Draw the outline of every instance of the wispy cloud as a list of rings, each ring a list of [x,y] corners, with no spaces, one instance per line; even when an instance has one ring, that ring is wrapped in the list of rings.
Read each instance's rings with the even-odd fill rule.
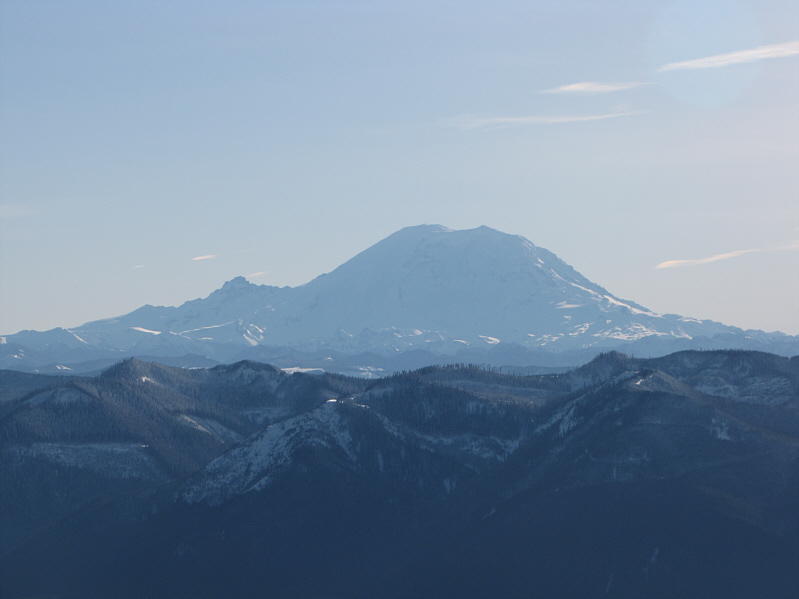
[[[146,265],[142,264],[140,265],[136,265],[132,268],[137,269],[138,269],[146,267]]]
[[[634,112],[620,112],[596,115],[576,116],[535,116],[513,117],[481,117],[474,115],[464,115],[447,119],[443,124],[467,130],[503,128],[507,127],[537,125],[555,124],[594,121],[641,114],[643,113],[635,110]]]
[[[263,276],[269,273],[266,272],[268,271],[261,271],[253,273],[247,275],[247,278],[254,278]]]
[[[219,255],[213,254],[211,255],[206,255],[198,256],[193,258],[194,261],[205,260],[216,258]]]
[[[787,57],[799,55],[799,40],[778,44],[766,45],[751,49],[716,55],[708,57],[665,64],[658,69],[659,72],[678,70],[686,70],[716,68],[737,64],[750,63],[766,59]]]
[[[690,266],[694,266],[732,258],[745,254],[763,251],[762,249],[750,249],[748,250],[743,250],[735,251],[723,254],[718,254],[710,257],[698,259],[674,260],[666,261],[661,263],[656,266],[656,269],[681,267]]]
[[[740,250],[716,255],[705,258],[680,260],[671,260],[660,263],[655,268],[659,269],[695,266],[733,258],[743,255],[752,253],[778,251],[795,250],[799,250],[799,241],[796,241],[777,247]]]
[[[561,86],[554,88],[540,91],[540,93],[560,94],[561,93],[579,93],[590,94],[614,92],[634,88],[648,83],[640,82],[614,83],[585,82],[580,82]]]

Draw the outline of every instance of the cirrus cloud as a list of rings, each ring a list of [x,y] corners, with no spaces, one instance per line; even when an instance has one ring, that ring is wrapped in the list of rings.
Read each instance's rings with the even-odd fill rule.
[[[492,129],[519,126],[542,125],[594,121],[641,114],[641,111],[629,111],[594,115],[572,116],[533,116],[511,117],[481,117],[474,115],[464,115],[448,119],[442,124],[466,130]]]
[[[612,83],[586,82],[581,82],[561,86],[554,88],[540,91],[540,93],[548,93],[552,94],[567,93],[581,93],[590,94],[614,92],[630,89],[647,84],[642,82]]]
[[[756,48],[721,54],[708,57],[665,64],[659,68],[658,72],[678,70],[687,70],[717,68],[737,64],[749,63],[767,59],[789,57],[799,54],[799,40],[789,42],[760,46]]]
[[[656,269],[695,266],[733,258],[743,255],[752,253],[765,252],[782,251],[799,250],[799,241],[795,241],[781,246],[768,248],[759,248],[733,251],[704,258],[696,259],[671,260],[660,263],[655,267]]]
[[[670,268],[690,266],[694,266],[732,258],[745,254],[763,251],[762,249],[751,249],[747,250],[740,250],[722,254],[718,254],[710,257],[698,259],[671,260],[660,263],[655,268],[659,269],[666,268]]]

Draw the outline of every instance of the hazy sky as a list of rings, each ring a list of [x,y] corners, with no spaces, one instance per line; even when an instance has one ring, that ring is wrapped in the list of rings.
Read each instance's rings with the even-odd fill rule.
[[[485,225],[529,238],[613,293],[654,310],[722,321],[731,325],[799,334],[799,3],[794,0],[649,2],[634,0],[487,2],[442,1],[118,2],[0,0],[0,333],[65,326],[126,313],[144,304],[173,305],[208,294],[238,274],[258,284],[297,285],[333,268],[401,227],[432,222],[459,229]]]

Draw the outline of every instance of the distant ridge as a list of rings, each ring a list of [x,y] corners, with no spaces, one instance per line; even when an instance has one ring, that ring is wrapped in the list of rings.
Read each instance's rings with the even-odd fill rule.
[[[0,367],[26,370],[134,355],[177,358],[189,354],[221,362],[252,357],[273,360],[282,353],[307,361],[325,360],[335,370],[343,357],[369,353],[389,358],[411,350],[429,353],[431,363],[466,356],[472,361],[498,363],[522,365],[534,363],[569,366],[611,348],[652,356],[685,349],[722,348],[756,349],[789,356],[799,353],[799,338],[777,333],[764,333],[671,314],[657,314],[634,302],[620,298],[585,277],[549,251],[520,236],[503,233],[485,226],[467,230],[452,230],[437,224],[403,228],[326,274],[296,288],[256,285],[236,276],[206,298],[189,301],[178,307],[145,306],[120,317],[90,322],[73,329],[55,329],[44,332],[26,331],[0,338]]]

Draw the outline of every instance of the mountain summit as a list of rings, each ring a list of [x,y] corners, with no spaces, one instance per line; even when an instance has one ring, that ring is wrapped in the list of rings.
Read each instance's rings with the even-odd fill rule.
[[[589,281],[549,251],[537,247],[521,236],[509,235],[486,227],[456,231],[437,225],[404,228],[332,271],[295,290],[301,298],[299,319],[314,331],[331,331],[332,327],[354,337],[364,333],[389,332],[396,339],[390,345],[395,348],[434,346],[453,350],[458,346],[481,346],[512,342],[527,346],[548,346],[588,332],[586,324],[601,324],[589,332],[596,338],[582,341],[581,346],[598,344],[602,338],[635,339],[660,331],[633,325],[623,313],[660,318],[637,304],[620,300],[601,287]],[[683,329],[668,326],[668,335],[685,336]]]
[[[42,333],[27,331],[3,338],[6,351],[0,364],[11,369],[24,362],[80,361],[91,357],[132,355],[169,356],[196,354],[224,361],[244,357],[264,348],[287,348],[296,352],[352,355],[367,352],[387,356],[418,349],[438,356],[491,351],[510,347],[529,352],[597,352],[612,348],[640,349],[654,355],[698,346],[764,349],[784,354],[797,351],[797,339],[780,334],[767,334],[674,315],[657,314],[633,302],[619,298],[590,281],[551,252],[520,236],[503,233],[484,226],[468,230],[453,230],[436,224],[406,227],[375,244],[332,271],[296,288],[255,285],[238,276],[205,298],[189,301],[178,307],[145,306],[125,316],[91,322],[72,330],[58,329]]]

